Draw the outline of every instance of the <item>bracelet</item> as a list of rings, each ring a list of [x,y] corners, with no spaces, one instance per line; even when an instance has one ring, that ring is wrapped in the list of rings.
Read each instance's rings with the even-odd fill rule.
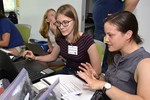
[[[106,78],[105,77],[105,74],[103,73],[102,72],[99,76],[99,80],[102,79]]]

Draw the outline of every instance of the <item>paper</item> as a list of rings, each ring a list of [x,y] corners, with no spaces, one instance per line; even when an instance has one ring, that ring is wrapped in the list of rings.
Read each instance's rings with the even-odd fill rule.
[[[52,84],[56,79],[57,78],[59,78],[60,82],[59,84],[60,86],[60,90],[62,97],[60,98],[63,98],[65,100],[90,100],[93,95],[95,91],[92,91],[84,89],[83,86],[84,82],[76,77],[77,76],[71,75],[63,75],[59,74],[61,75],[56,75],[44,78],[46,80],[50,83]]]
[[[34,84],[33,85],[33,89],[37,92],[35,93],[39,93],[39,91],[45,88],[47,88],[47,85],[43,84],[44,83],[40,81],[38,82]]]

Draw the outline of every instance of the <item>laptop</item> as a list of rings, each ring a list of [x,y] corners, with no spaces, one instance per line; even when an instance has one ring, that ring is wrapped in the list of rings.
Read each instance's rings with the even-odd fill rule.
[[[45,64],[43,64],[38,61],[32,60],[23,59],[16,62],[14,62],[14,64],[18,72],[19,72],[23,69],[21,68],[24,68],[28,71],[30,79],[31,79],[32,83],[38,82],[40,79],[50,75],[52,75],[56,72],[55,71],[51,69]]]
[[[25,45],[27,49],[32,51],[35,55],[44,55],[48,54],[48,53],[44,51],[42,47],[38,44],[34,43],[25,43]]]
[[[14,80],[6,89],[0,96],[0,100],[31,100],[29,99],[34,100],[60,100],[62,99],[58,99],[60,98],[61,94],[57,93],[56,88],[58,88],[59,84],[58,86],[59,82],[59,79],[56,79],[56,81],[48,87],[41,92],[37,94],[32,87],[32,84],[29,78],[29,75],[26,69],[23,68]],[[59,96],[59,98],[57,97]]]

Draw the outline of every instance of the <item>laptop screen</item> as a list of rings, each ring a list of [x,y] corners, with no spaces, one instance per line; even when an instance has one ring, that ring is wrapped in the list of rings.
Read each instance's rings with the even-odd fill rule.
[[[48,54],[48,53],[44,51],[40,45],[33,43],[25,43],[25,45],[27,49],[32,51],[35,55],[44,55]]]

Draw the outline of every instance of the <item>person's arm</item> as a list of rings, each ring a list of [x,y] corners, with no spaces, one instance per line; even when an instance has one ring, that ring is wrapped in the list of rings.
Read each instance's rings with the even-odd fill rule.
[[[123,91],[116,87],[112,85],[112,87],[108,90],[106,90],[106,95],[112,100],[149,100],[150,96],[150,69],[149,65],[150,67],[150,58],[149,58],[142,60],[138,65],[134,75],[134,78],[137,83],[137,93],[135,95],[133,94],[128,93]],[[103,87],[106,82],[104,81],[98,80],[93,77],[91,79],[88,75],[87,76],[85,72],[79,71],[77,73],[80,77],[86,81],[85,85],[84,83],[85,88],[92,90],[96,90],[103,89]],[[88,66],[86,65],[86,63],[84,67]]]
[[[113,100],[149,100],[150,96],[150,85],[149,87],[150,83],[150,58],[146,58],[148,59],[145,59],[141,61],[140,62],[138,65],[136,70],[134,74],[134,78],[137,83],[137,95],[133,95],[122,91],[115,87],[113,87],[109,90],[107,90],[106,94]]]
[[[51,53],[53,48],[49,35],[47,39],[49,50],[48,48],[48,52],[50,52]]]
[[[2,39],[0,41],[0,47],[8,47],[10,39],[10,33],[3,33],[2,35]]]
[[[43,56],[36,56],[31,52],[33,51],[26,50],[23,54],[24,57],[31,59],[40,61],[47,62],[53,61],[57,59],[59,55],[60,51],[60,47],[56,44],[53,49],[51,53],[52,54],[48,54]]]
[[[60,48],[56,43],[55,45],[51,53],[52,54],[50,54],[43,56],[36,56],[35,59],[36,60],[47,62],[56,60],[58,57],[60,52]]]
[[[127,11],[133,12],[137,5],[139,1],[140,0],[125,0],[125,6],[124,10]]]
[[[101,73],[102,68],[101,70],[101,64],[99,54],[95,43],[93,44],[89,47],[88,52],[90,58],[90,62],[93,67],[95,70],[97,74],[98,75],[102,74]]]
[[[55,36],[57,28],[56,27],[54,24],[54,22],[50,22],[50,29],[51,31],[54,35]]]

